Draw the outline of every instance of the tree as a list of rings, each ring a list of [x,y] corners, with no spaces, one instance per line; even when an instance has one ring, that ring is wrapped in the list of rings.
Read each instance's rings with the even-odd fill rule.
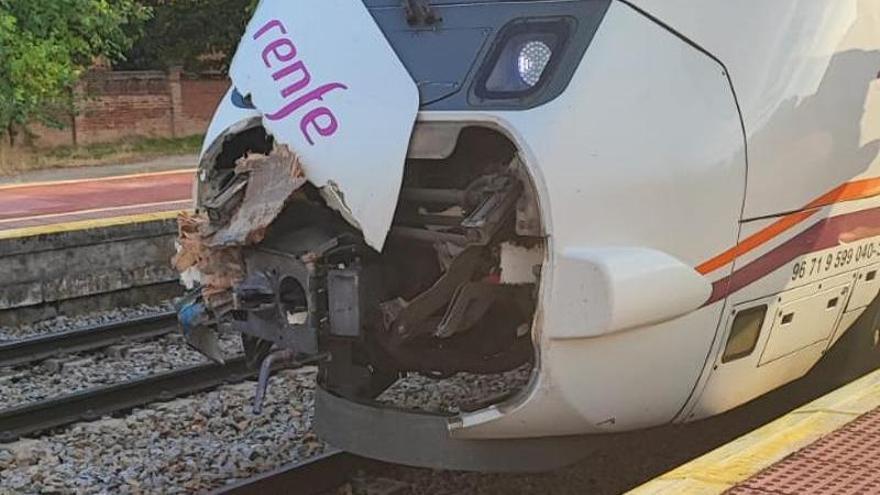
[[[79,77],[101,56],[111,60],[121,57],[131,45],[140,25],[149,16],[149,9],[131,0],[0,0],[0,134],[5,133],[13,144],[16,135],[30,123],[36,121],[50,125],[64,125],[57,115],[73,110],[72,90]]]
[[[135,44],[123,61],[117,64],[116,68],[137,70],[148,69],[163,69],[175,65],[180,65],[192,70],[226,70],[241,36],[257,4],[257,0],[139,0],[141,4],[152,9],[154,15],[144,28],[144,35]]]

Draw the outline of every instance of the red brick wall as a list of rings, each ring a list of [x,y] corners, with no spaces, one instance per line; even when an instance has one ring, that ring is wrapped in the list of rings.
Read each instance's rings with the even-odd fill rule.
[[[188,135],[204,133],[218,105],[230,86],[230,82],[225,79],[190,78],[186,77],[181,80],[181,93],[182,115],[178,122],[178,134]]]
[[[60,131],[37,126],[31,127],[37,138],[34,144],[40,147],[49,147],[76,143],[81,145],[102,142],[110,142],[133,137],[181,137],[204,133],[217,105],[229,87],[229,83],[225,78],[202,76],[183,76],[178,72],[145,71],[125,72],[95,71],[89,74],[82,81],[76,93],[78,113],[69,127]]]

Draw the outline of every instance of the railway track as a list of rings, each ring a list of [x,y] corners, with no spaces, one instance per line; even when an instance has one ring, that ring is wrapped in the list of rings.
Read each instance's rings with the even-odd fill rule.
[[[28,338],[7,343],[0,344],[0,368],[26,364],[42,360],[57,355],[88,351],[104,348],[118,343],[145,340],[165,335],[176,330],[176,315],[172,311],[155,315],[63,332]]]
[[[334,450],[303,462],[293,463],[270,472],[262,474],[222,488],[211,493],[215,495],[262,495],[268,493],[296,493],[300,495],[321,495],[341,486],[350,480],[358,471],[373,468],[382,463],[364,458],[345,452]]]
[[[20,437],[85,420],[91,420],[155,402],[193,394],[225,384],[243,381],[253,376],[254,372],[247,367],[242,357],[231,359],[224,365],[210,363],[186,367],[129,381],[54,397],[10,408],[0,410],[0,442],[12,441]],[[0,368],[25,365],[58,355],[92,351],[123,343],[141,341],[161,337],[175,331],[177,327],[175,313],[167,312],[154,315],[19,340],[0,345]]]
[[[254,377],[256,373],[247,367],[243,357],[235,357],[223,365],[210,363],[186,367],[129,381],[54,397],[0,410],[0,443],[11,442],[23,437],[84,421],[95,420],[108,415],[117,415],[137,407],[198,393],[226,384],[241,382]],[[176,330],[176,318],[173,311],[151,316],[46,335],[0,344],[0,367],[23,366],[59,355],[94,351],[121,343],[142,341],[164,336]],[[267,493],[282,493],[292,490],[307,495],[327,493],[349,481],[356,473],[381,464],[349,453],[334,450],[308,460],[291,464],[219,489],[213,493],[225,495],[243,495]]]
[[[243,356],[228,361],[223,365],[213,363],[187,367],[126,382],[47,399],[0,411],[0,442],[8,442],[24,436],[85,420],[94,420],[103,416],[124,411],[158,401],[176,398],[211,389],[224,384],[243,381],[254,376],[255,372],[247,367]]]

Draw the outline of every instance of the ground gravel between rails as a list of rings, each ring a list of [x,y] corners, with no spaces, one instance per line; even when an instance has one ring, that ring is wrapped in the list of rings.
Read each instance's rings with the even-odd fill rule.
[[[222,387],[213,391],[136,410],[122,418],[107,418],[94,422],[77,424],[60,434],[0,445],[0,494],[61,493],[113,494],[122,493],[182,493],[205,492],[291,462],[304,460],[324,452],[326,447],[311,431],[316,370],[311,368],[278,372],[271,380],[262,415],[254,416],[250,409],[255,385],[251,382]]]
[[[181,336],[173,333],[155,340],[123,345],[100,351],[94,351],[47,359],[40,364],[31,364],[0,370],[0,410],[82,390],[124,382],[193,365],[209,362],[208,358],[189,348]],[[220,343],[225,355],[230,356],[241,353],[240,337],[230,334],[222,336]]]
[[[92,326],[105,324],[158,314],[173,310],[173,305],[170,301],[157,305],[143,305],[127,308],[121,308],[74,317],[60,316],[41,321],[33,324],[17,326],[0,326],[0,343],[28,338],[43,335],[81,329]]]
[[[532,367],[530,363],[504,373],[480,375],[469,373],[459,373],[443,379],[434,379],[415,373],[408,374],[397,381],[377,398],[378,402],[401,408],[437,413],[455,413],[477,409],[502,400],[525,387],[530,379]]]

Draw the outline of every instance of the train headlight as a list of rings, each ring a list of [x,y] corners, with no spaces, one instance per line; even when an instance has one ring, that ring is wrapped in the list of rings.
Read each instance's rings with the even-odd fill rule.
[[[492,100],[524,98],[540,90],[551,77],[555,67],[566,44],[572,20],[564,19],[554,20],[522,20],[514,22],[503,29],[495,43],[477,81],[476,93],[478,97]]]
[[[529,41],[522,46],[519,52],[517,69],[518,68],[520,78],[528,87],[533,87],[538,84],[552,56],[552,50],[547,44],[542,41]]]

